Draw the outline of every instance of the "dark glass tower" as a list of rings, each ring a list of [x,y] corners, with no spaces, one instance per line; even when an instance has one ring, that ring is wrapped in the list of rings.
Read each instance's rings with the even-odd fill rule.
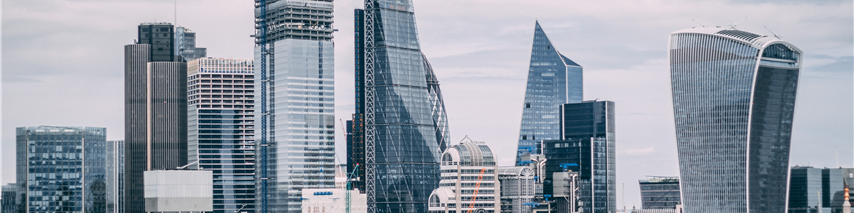
[[[172,46],[173,38],[172,25],[167,23],[140,24],[140,43],[125,46],[125,173],[125,211],[129,213],[140,213],[144,211],[143,171],[173,169],[187,164],[187,68],[186,63],[172,60],[180,59],[173,56]]]
[[[810,167],[802,167],[796,166],[791,168],[790,179],[788,209],[788,213],[818,213],[818,206],[824,206],[821,202],[819,195],[823,196],[823,186],[822,169]]]
[[[536,21],[532,50],[522,117],[516,162],[520,164],[520,158],[524,153],[541,154],[539,141],[560,139],[559,112],[560,105],[568,103],[576,103],[581,102],[583,93],[583,68],[579,65],[562,54],[554,47],[537,21]]]
[[[364,189],[368,198],[368,212],[427,212],[427,204],[430,193],[439,185],[439,157],[449,138],[445,111],[437,79],[421,51],[418,39],[413,6],[411,0],[365,0],[365,10],[356,10],[356,109],[350,129],[352,137],[348,146],[348,171],[352,171],[356,164],[360,165],[360,175],[364,181],[353,183],[357,188]]]
[[[552,174],[556,172],[563,172],[565,168],[579,173],[579,197],[583,211],[598,213],[616,212],[616,183],[615,160],[615,120],[614,101],[586,101],[579,103],[559,105],[561,131],[560,136],[561,140],[543,140],[543,146],[544,154],[547,159],[545,169],[544,194],[552,194],[553,185]]]
[[[106,212],[106,167],[105,163],[106,155],[106,129],[93,127],[65,127],[40,126],[36,127],[20,127],[16,129],[16,136],[17,182],[22,188],[23,195],[22,202],[26,212],[40,213],[87,212]]]
[[[673,32],[670,37],[669,50],[673,102],[683,201],[686,212],[723,213],[735,213],[784,212],[786,207],[786,188],[792,124],[799,73],[801,51],[793,45],[779,39],[736,29],[716,28],[693,28]]]

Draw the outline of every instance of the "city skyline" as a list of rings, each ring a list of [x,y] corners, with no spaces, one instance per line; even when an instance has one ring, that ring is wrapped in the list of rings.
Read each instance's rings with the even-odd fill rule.
[[[568,57],[585,66],[585,98],[613,100],[621,105],[617,112],[620,143],[617,150],[618,183],[626,183],[627,206],[640,205],[638,191],[633,183],[645,175],[678,175],[666,52],[667,35],[674,30],[698,26],[691,19],[703,24],[726,27],[749,15],[737,28],[770,35],[765,26],[806,52],[793,133],[791,166],[810,164],[821,167],[835,167],[834,148],[838,150],[841,166],[851,166],[851,4],[831,1],[817,4],[785,2],[760,5],[758,0],[745,3],[721,2],[700,2],[693,6],[681,3],[655,8],[657,1],[648,1],[654,6],[618,5],[613,12],[605,12],[606,4],[583,4],[570,7],[556,1],[521,5],[518,12],[496,15],[499,7],[485,4],[473,11],[486,16],[473,17],[460,11],[476,5],[476,1],[460,1],[452,8],[439,7],[450,2],[416,0],[420,36],[424,53],[429,56],[444,93],[453,134],[452,143],[466,135],[487,142],[499,156],[508,156],[514,153],[528,64],[532,22],[539,20],[557,48]],[[109,17],[113,12],[86,13],[113,6],[121,14],[133,10],[152,11],[157,7],[171,7],[172,1],[155,1],[150,7],[137,3],[68,3],[66,8],[27,9],[26,3],[7,2],[4,18],[5,29],[4,103],[3,148],[8,151],[10,129],[20,126],[47,125],[71,125],[106,126],[110,133],[108,140],[121,139],[122,121],[110,118],[121,116],[121,74],[120,49],[115,47],[130,43],[138,23],[154,21],[173,21],[169,10],[150,15],[130,14],[122,19],[95,21],[97,17]],[[208,55],[215,57],[251,59],[252,37],[251,2],[207,2],[197,10],[221,8],[236,12],[227,14],[243,21],[231,21],[190,10],[200,1],[180,1],[178,5],[178,25],[190,28],[202,35],[197,44],[208,48]],[[352,9],[362,7],[360,2],[336,2],[336,69],[336,118],[349,118],[353,108],[352,93]],[[31,14],[44,14],[50,12],[81,18],[61,21],[44,18],[34,19]],[[68,97],[87,91],[86,96],[67,100],[61,106],[41,99]],[[81,36],[90,34],[74,27],[106,34],[91,37],[105,40],[93,43]],[[728,9],[725,15],[714,12],[683,12],[702,9],[703,6]],[[4,151],[4,183],[14,180],[7,174],[10,156]],[[344,136],[340,126],[336,126],[336,142],[341,153]],[[779,21],[772,15],[781,11],[791,15]],[[618,21],[638,17],[635,27]],[[500,166],[512,164],[513,159],[497,159]],[[44,31],[57,22],[71,25]],[[559,14],[557,8],[574,11],[576,15]],[[631,7],[649,8],[648,12],[635,12]],[[35,52],[54,59],[35,58]],[[36,38],[45,40],[40,44],[32,43]],[[77,115],[59,116],[70,111]],[[66,57],[63,52],[76,53]],[[91,23],[105,23],[95,27]]]

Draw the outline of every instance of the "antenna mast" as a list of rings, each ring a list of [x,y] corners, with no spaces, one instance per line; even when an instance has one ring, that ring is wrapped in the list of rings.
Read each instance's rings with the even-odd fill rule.
[[[733,29],[737,29],[737,25],[741,22],[747,19],[747,17],[744,17],[744,18],[737,22],[729,26]]]
[[[773,34],[776,38],[781,39],[782,39],[781,37],[776,34],[771,30],[768,28],[766,27],[768,26],[763,26],[764,28]]]
[[[692,18],[692,22],[696,23],[700,25],[705,28],[706,26],[698,22],[693,19]]]

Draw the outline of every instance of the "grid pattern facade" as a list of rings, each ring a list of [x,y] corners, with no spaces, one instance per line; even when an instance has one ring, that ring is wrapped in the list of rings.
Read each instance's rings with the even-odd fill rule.
[[[188,162],[198,162],[198,166],[213,171],[213,213],[230,213],[239,209],[243,212],[255,212],[255,181],[254,102],[254,88],[255,82],[253,60],[200,58],[188,63],[188,101],[189,105],[188,122]]]
[[[18,155],[16,155],[19,173],[17,181],[23,188],[23,203],[26,212],[106,212],[106,182],[105,147],[106,129],[91,127],[60,127],[40,126],[38,127],[20,127],[16,129],[16,147]]]
[[[260,206],[259,210],[271,212],[301,212],[301,189],[306,188],[334,188],[334,55],[332,39],[333,7],[332,0],[275,0],[265,1],[263,6],[260,0],[255,0],[256,31],[265,35],[264,40],[256,36],[256,72],[256,87],[261,88],[256,93],[256,102],[261,105],[256,113],[256,123],[261,126],[260,131],[256,131],[256,138],[268,144],[255,147],[260,151],[256,158],[260,165],[256,170],[256,197]]]
[[[0,198],[0,213],[15,213],[24,212],[22,208],[20,212],[19,210],[20,201],[19,196],[19,188],[17,183],[11,183],[2,186],[2,198]]]
[[[559,113],[560,105],[568,103],[577,103],[582,101],[583,89],[583,68],[560,53],[552,44],[537,21],[536,23],[526,90],[516,160],[517,164],[521,162],[521,156],[526,153],[535,154],[541,154],[540,140],[560,140]]]
[[[543,141],[543,147],[546,158],[544,190],[544,194],[553,194],[553,172],[564,172],[564,167],[578,173],[579,198],[583,212],[616,212],[616,194],[615,129],[615,103],[611,101],[586,101],[581,103],[567,104],[561,105],[560,110],[561,140],[549,140]]]
[[[175,61],[175,54],[172,53],[175,51],[174,40],[174,33],[173,25],[169,23],[143,23],[138,26],[138,37],[137,44],[146,44],[150,45],[150,51],[148,52],[150,61]]]
[[[643,209],[675,209],[677,204],[681,204],[681,198],[679,185],[679,181],[677,177],[664,177],[662,178],[654,178],[646,180],[640,180],[639,183]]]
[[[533,170],[529,167],[525,166],[518,166],[516,167],[498,167],[496,173],[499,179],[500,185],[500,193],[501,205],[500,212],[505,213],[527,213],[532,212],[532,206],[523,204],[533,202],[535,194],[534,181],[535,178]]]
[[[134,44],[125,46],[125,161],[125,211],[132,213],[144,212],[143,185],[143,171],[158,169],[170,169],[187,164],[187,78],[186,62],[152,61],[150,53],[154,47],[148,44]],[[172,54],[171,49],[167,54]]]
[[[443,153],[441,167],[441,179],[439,183],[439,188],[432,192],[429,203],[429,212],[436,213],[457,212],[461,211],[488,212],[500,212],[500,189],[499,180],[496,174],[497,169],[491,149],[482,142],[474,142],[468,141],[451,147]],[[451,192],[446,194],[442,192]]]
[[[448,134],[438,130],[433,115],[442,116],[435,103],[441,103],[437,84],[434,99],[430,99],[431,90],[426,78],[436,78],[429,75],[428,64],[420,50],[414,14],[414,10],[411,0],[394,1],[388,0],[365,0],[365,10],[356,10],[357,47],[356,56],[357,111],[354,117],[354,139],[348,149],[364,147],[365,189],[368,196],[368,212],[427,212],[430,192],[438,187],[439,179],[439,157],[442,151],[439,147],[438,134]],[[351,169],[353,164],[348,165]]]
[[[686,212],[784,212],[786,207],[786,193],[788,164],[792,122],[799,69],[799,50],[787,43],[773,38],[718,28],[700,28],[677,31],[671,34],[669,53],[677,143],[680,165],[682,196]]]
[[[444,151],[451,143],[450,138],[449,126],[447,120],[447,115],[443,98],[438,79],[437,78],[433,70],[432,66],[427,59],[427,57],[422,53],[424,64],[424,68],[426,73],[426,77],[429,93],[429,98],[431,109],[431,114],[436,134],[436,138],[440,151]]]
[[[106,146],[106,179],[107,187],[106,192],[107,200],[107,204],[106,208],[108,213],[124,213],[124,166],[125,160],[124,153],[125,155],[124,141],[120,140],[116,141],[107,141]]]

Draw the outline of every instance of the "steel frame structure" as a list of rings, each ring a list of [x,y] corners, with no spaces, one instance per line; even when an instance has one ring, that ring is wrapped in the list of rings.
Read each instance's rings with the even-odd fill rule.
[[[365,83],[365,151],[366,158],[365,159],[366,175],[367,213],[375,213],[377,210],[375,180],[376,176],[375,143],[376,132],[374,104],[375,98],[374,65],[375,57],[374,24],[376,11],[375,4],[375,0],[365,0],[364,26],[364,61],[363,65],[365,69],[365,75],[364,79]]]
[[[267,130],[268,126],[267,97],[267,86],[268,81],[267,77],[267,58],[268,54],[266,37],[267,31],[266,21],[267,5],[265,0],[260,0],[260,22],[260,26],[256,26],[257,31],[255,36],[258,38],[260,47],[261,54],[260,58],[261,74],[261,142],[260,146],[261,151],[260,155],[261,191],[261,196],[260,213],[268,213],[268,163],[267,159],[268,151],[268,143],[267,139],[268,135]],[[255,8],[259,7],[257,4]]]

